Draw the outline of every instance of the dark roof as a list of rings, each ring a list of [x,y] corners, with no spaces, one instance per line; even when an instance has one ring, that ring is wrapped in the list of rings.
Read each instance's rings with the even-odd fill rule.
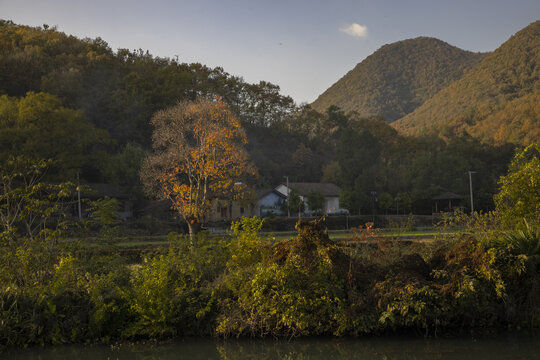
[[[295,189],[303,196],[307,196],[310,192],[314,191],[318,191],[322,193],[326,197],[336,197],[340,195],[341,189],[337,185],[330,183],[289,183],[289,187]]]
[[[126,199],[130,197],[125,193],[124,193],[115,186],[111,184],[103,183],[89,183],[84,185],[88,186],[91,190],[91,192],[83,192],[84,196],[88,198],[99,198],[107,196],[107,197],[121,199]]]
[[[461,199],[464,197],[462,196],[451,192],[447,192],[432,198],[432,200],[446,200]]]

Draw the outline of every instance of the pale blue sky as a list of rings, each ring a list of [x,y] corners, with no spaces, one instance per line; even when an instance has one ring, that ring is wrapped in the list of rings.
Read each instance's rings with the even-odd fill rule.
[[[0,18],[28,25],[57,25],[60,31],[80,37],[102,37],[113,49],[124,48],[149,50],[153,55],[170,57],[178,55],[181,62],[199,62],[212,67],[221,66],[230,74],[241,76],[248,82],[269,81],[280,86],[283,94],[292,96],[297,103],[310,102],[366,57],[385,44],[409,38],[424,36],[436,37],[460,48],[473,51],[492,51],[517,31],[540,18],[540,0],[457,0],[449,1],[427,0],[327,0],[266,0],[150,0],[146,1],[132,0],[0,0]],[[357,37],[345,31],[351,24],[356,24]]]

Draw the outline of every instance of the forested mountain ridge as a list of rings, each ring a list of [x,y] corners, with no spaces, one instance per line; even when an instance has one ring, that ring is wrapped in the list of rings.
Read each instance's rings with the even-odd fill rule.
[[[319,111],[324,111],[331,105],[335,105],[347,112],[356,111],[362,116],[382,116],[387,123],[393,122],[411,112],[440,90],[448,85],[454,80],[458,79],[467,71],[483,59],[487,54],[469,52],[450,45],[438,39],[426,37],[420,37],[385,45],[369,56],[329,88],[313,102],[312,107]]]
[[[248,136],[247,150],[252,161],[259,171],[259,177],[245,182],[253,187],[273,187],[287,176],[293,182],[333,182],[344,190],[343,207],[362,214],[373,211],[370,195],[374,191],[381,195],[380,209],[388,211],[395,196],[403,199],[400,209],[417,213],[431,213],[431,197],[446,191],[467,194],[469,183],[463,174],[472,169],[483,174],[475,183],[475,204],[480,209],[491,209],[498,179],[505,171],[515,145],[490,146],[467,135],[459,135],[445,141],[432,137],[403,137],[378,117],[367,118],[358,112],[346,112],[333,105],[320,113],[308,105],[297,106],[291,98],[281,95],[278,86],[267,82],[248,84],[238,77],[230,76],[221,68],[210,68],[198,63],[188,64],[172,59],[155,57],[147,52],[122,49],[113,51],[103,39],[79,39],[47,27],[31,27],[0,20],[0,167],[9,157],[22,156],[33,159],[54,159],[55,167],[48,173],[50,181],[76,181],[76,173],[80,173],[82,181],[114,184],[136,198],[141,198],[139,172],[141,162],[150,152],[152,127],[148,123],[155,112],[175,105],[179,100],[214,99],[219,97],[240,120]]]
[[[486,141],[501,144],[507,142],[526,145],[540,138],[540,21],[536,21],[518,32],[461,78],[436,94],[413,112],[392,124],[400,132],[407,135],[434,134],[448,138],[461,134],[468,134]]]

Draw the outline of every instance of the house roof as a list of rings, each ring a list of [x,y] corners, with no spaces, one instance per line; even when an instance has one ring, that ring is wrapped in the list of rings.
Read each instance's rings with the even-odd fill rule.
[[[432,200],[447,200],[462,199],[463,197],[463,196],[450,192],[446,192],[442,194],[434,197],[433,196]]]
[[[294,188],[303,196],[307,196],[310,192],[314,191],[318,191],[322,193],[326,197],[338,197],[341,191],[341,188],[334,184],[330,183],[289,183],[289,188]],[[286,185],[287,184],[281,184]]]

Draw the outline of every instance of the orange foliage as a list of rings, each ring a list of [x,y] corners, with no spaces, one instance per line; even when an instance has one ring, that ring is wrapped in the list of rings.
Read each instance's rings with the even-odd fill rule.
[[[211,201],[216,198],[237,199],[243,193],[245,185],[239,183],[244,175],[255,174],[243,146],[247,141],[245,133],[239,122],[227,108],[223,102],[212,102],[205,100],[194,102],[181,102],[174,107],[156,113],[151,122],[154,127],[153,140],[154,154],[149,157],[143,166],[141,176],[148,192],[163,199],[169,199],[175,208],[189,224],[199,224],[210,209]]]

